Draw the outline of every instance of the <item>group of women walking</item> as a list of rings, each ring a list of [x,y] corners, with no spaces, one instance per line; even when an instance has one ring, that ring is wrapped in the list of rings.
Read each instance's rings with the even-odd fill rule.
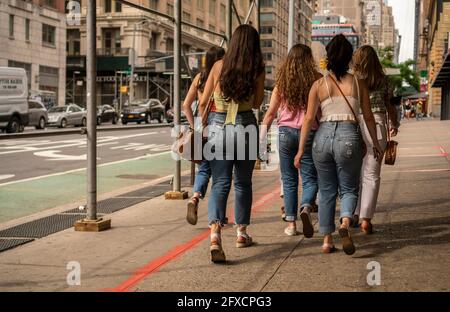
[[[376,205],[380,182],[380,170],[387,136],[386,113],[390,108],[390,88],[375,51],[369,46],[362,47],[354,54],[353,47],[343,35],[337,35],[327,46],[327,75],[319,74],[310,47],[300,44],[294,46],[280,67],[268,110],[263,121],[259,135],[263,139],[276,118],[278,122],[280,167],[284,197],[285,220],[288,224],[284,231],[287,236],[298,236],[297,221],[300,216],[304,237],[311,238],[314,234],[314,228],[311,218],[311,213],[317,199],[319,208],[319,232],[324,235],[323,252],[330,253],[336,250],[332,236],[335,231],[336,199],[340,197],[340,225],[338,231],[345,254],[353,254],[355,249],[350,232],[351,226],[361,223],[361,230],[368,234],[372,233],[372,220]],[[240,129],[248,127],[258,127],[253,110],[259,108],[264,98],[265,71],[258,32],[251,25],[242,25],[237,28],[232,37],[227,52],[220,48],[212,48],[206,55],[206,68],[194,79],[183,107],[190,124],[193,129],[195,112],[208,118],[208,143],[214,147],[216,158],[201,162],[195,181],[193,197],[188,202],[187,221],[196,225],[199,202],[205,195],[210,177],[212,176],[211,194],[208,201],[208,220],[211,231],[210,253],[212,262],[224,262],[226,258],[222,245],[221,230],[227,222],[226,213],[227,200],[233,180],[235,197],[234,206],[234,217],[237,230],[236,247],[241,248],[252,246],[252,239],[247,232],[251,217],[252,197],[252,174],[258,155],[252,152],[252,146],[259,143]],[[390,121],[393,136],[397,133],[398,124],[395,114],[390,114],[394,117]],[[301,201],[298,197],[300,178],[302,183]],[[192,103],[198,103],[198,107],[192,107]]]

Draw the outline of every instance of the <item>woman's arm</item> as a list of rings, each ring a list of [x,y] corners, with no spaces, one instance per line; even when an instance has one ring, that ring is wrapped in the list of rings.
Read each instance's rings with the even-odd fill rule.
[[[203,116],[204,112],[211,97],[217,84],[217,80],[219,79],[219,75],[222,65],[221,61],[217,61],[214,65],[211,70],[205,86],[203,94],[200,100],[199,106],[199,110],[200,116]]]
[[[318,110],[320,101],[319,100],[319,83],[317,80],[313,85],[309,93],[307,111],[306,115],[303,121],[302,128],[300,132],[301,134],[298,152],[294,160],[294,165],[296,168],[300,168],[301,159],[304,153],[305,146],[308,138]]]
[[[363,115],[366,125],[371,137],[374,147],[376,151],[375,156],[379,160],[383,152],[382,152],[377,136],[376,128],[376,124],[371,108],[369,92],[366,82],[362,79],[358,79],[361,98],[361,107]]]
[[[198,89],[198,85],[200,77],[199,73],[194,79],[187,94],[186,98],[183,104],[183,110],[186,116],[191,128],[194,128],[194,117],[192,109],[192,104],[196,98],[197,97]]]
[[[258,109],[261,105],[264,99],[264,91],[265,75],[265,71],[262,71],[262,72],[258,77],[256,81],[256,90],[254,100],[252,106],[253,109]]]
[[[265,114],[264,119],[261,125],[262,125],[262,129],[269,130],[274,120],[277,116],[277,115],[280,105],[281,98],[277,87],[275,87],[272,93],[272,94],[269,107],[266,113]],[[262,131],[261,134],[263,135]]]

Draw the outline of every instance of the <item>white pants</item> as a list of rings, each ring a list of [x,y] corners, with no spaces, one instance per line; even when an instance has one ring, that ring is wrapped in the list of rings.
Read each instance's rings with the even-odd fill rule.
[[[362,115],[360,115],[360,123],[364,140],[367,146],[367,153],[363,161],[361,172],[360,189],[358,203],[355,213],[357,215],[362,219],[372,219],[374,215],[376,208],[380,185],[381,161],[377,161],[374,157],[373,146],[372,140]],[[376,122],[377,136],[380,145],[383,151],[386,149],[387,141],[386,118],[384,114],[373,114]]]

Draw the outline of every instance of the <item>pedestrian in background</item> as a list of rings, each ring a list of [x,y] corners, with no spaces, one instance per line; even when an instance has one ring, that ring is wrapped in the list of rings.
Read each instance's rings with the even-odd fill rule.
[[[423,120],[423,105],[422,101],[419,100],[416,106],[416,119],[417,121],[422,120]]]
[[[358,199],[360,175],[363,156],[363,148],[362,137],[356,113],[361,109],[371,137],[374,142],[374,156],[379,159],[382,153],[377,139],[375,123],[370,104],[369,91],[365,82],[348,73],[349,67],[353,53],[353,47],[344,35],[336,35],[326,47],[328,62],[327,67],[329,74],[315,82],[310,91],[306,116],[302,128],[299,149],[295,159],[295,166],[300,169],[302,157],[305,153],[306,145],[319,108],[321,109],[320,126],[313,141],[313,158],[318,173],[319,195],[319,230],[325,236],[321,252],[330,253],[336,250],[333,241],[332,235],[335,230],[335,222],[336,200],[339,193],[340,196],[340,221],[339,234],[341,238],[344,251],[348,256],[356,252],[350,233],[350,228]]]
[[[399,125],[396,108],[392,103],[393,93],[376,52],[371,46],[366,45],[358,49],[353,57],[354,73],[358,78],[363,80],[369,89],[369,93],[371,109],[375,119],[376,125],[377,142],[383,152],[386,149],[388,134],[387,122],[390,122],[391,136],[396,137]],[[360,230],[364,233],[369,234],[373,234],[373,227],[371,221],[375,213],[380,188],[382,159],[376,159],[374,152],[375,145],[372,140],[363,115],[359,115],[359,121],[361,126],[363,138],[367,146],[367,153],[363,160],[361,171],[361,178],[358,203],[354,217],[356,226],[361,218]],[[388,121],[386,117],[387,113],[390,120]]]
[[[317,71],[311,48],[302,44],[297,44],[290,51],[279,70],[276,85],[273,91],[269,108],[262,123],[261,132],[261,138],[265,138],[267,132],[278,114],[279,150],[280,164],[285,212],[284,220],[289,223],[284,232],[289,236],[294,236],[298,235],[296,223],[298,215],[299,202],[298,198],[299,184],[299,173],[302,179],[302,192],[300,217],[303,224],[303,233],[305,237],[310,238],[314,235],[314,228],[311,220],[310,213],[314,207],[318,189],[317,174],[312,157],[312,143],[318,124],[313,125],[307,141],[304,154],[301,160],[301,172],[294,165],[294,159],[298,151],[299,141],[307,106],[309,91],[314,82],[323,76]]]
[[[222,155],[218,155],[210,161],[213,179],[211,193],[208,204],[208,219],[211,231],[211,241],[210,250],[212,262],[224,262],[226,258],[222,246],[221,229],[226,222],[226,208],[232,180],[234,181],[235,199],[234,204],[237,232],[236,247],[241,248],[252,245],[252,239],[247,233],[247,228],[250,223],[253,198],[252,181],[252,176],[256,160],[258,156],[258,134],[256,118],[252,110],[260,107],[264,98],[265,69],[260,44],[260,38],[256,29],[249,25],[241,25],[235,30],[230,41],[229,47],[223,59],[215,63],[208,78],[200,105],[200,113],[203,115],[211,96],[214,96],[214,105],[208,118],[208,129],[209,133],[208,144],[214,146],[214,152],[221,151]],[[256,132],[256,137],[248,136],[244,133],[243,128]],[[228,146],[227,141],[235,145]],[[243,160],[237,157],[244,155]],[[253,145],[254,153],[251,148]]]
[[[194,117],[198,117],[198,111],[199,99],[202,98],[206,83],[213,66],[217,61],[222,59],[225,53],[224,49],[220,47],[211,47],[206,54],[206,66],[203,68],[202,72],[196,75],[191,85],[183,105],[183,109],[189,123],[191,129],[194,129],[195,125]],[[189,224],[196,225],[198,218],[198,209],[199,201],[205,197],[211,175],[211,169],[208,161],[205,160],[200,163],[195,179],[193,191],[193,195],[187,205],[187,220]]]

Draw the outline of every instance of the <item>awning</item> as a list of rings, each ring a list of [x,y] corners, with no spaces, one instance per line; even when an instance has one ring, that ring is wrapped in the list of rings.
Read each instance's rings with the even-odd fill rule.
[[[450,80],[450,53],[446,53],[448,54],[445,56],[443,64],[441,68],[432,85],[433,88],[437,88],[445,86],[447,84],[449,84]]]

